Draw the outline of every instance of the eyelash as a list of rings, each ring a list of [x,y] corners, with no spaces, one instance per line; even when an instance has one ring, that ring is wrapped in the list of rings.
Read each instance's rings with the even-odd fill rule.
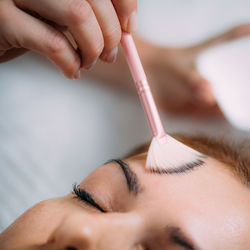
[[[75,198],[79,199],[79,200],[84,202],[84,203],[93,207],[101,212],[105,213],[106,212],[92,197],[88,192],[83,189],[79,188],[75,183],[73,186],[73,193],[75,196]]]

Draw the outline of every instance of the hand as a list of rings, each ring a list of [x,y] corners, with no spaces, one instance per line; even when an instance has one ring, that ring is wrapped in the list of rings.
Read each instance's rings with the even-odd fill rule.
[[[151,44],[147,44],[147,51],[151,51],[145,61],[145,68],[151,86],[159,105],[166,110],[175,113],[190,114],[202,116],[222,116],[222,113],[219,108],[213,94],[211,83],[203,77],[195,67],[195,61],[200,52],[211,47],[245,36],[250,35],[250,24],[244,24],[246,25],[241,25],[211,39],[195,46],[186,48],[170,49],[172,48],[159,47]],[[141,55],[145,54],[142,50]]]
[[[109,63],[115,61],[117,53],[117,47],[121,38],[121,30],[129,32],[134,31],[136,24],[136,18],[137,0],[67,0],[0,0],[0,62],[9,60],[29,50],[33,50],[45,55],[57,65],[68,78],[80,78],[80,68],[90,69],[94,65],[98,58]]]

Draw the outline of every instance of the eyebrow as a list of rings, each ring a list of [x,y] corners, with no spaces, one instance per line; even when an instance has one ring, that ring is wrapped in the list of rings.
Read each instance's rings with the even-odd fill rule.
[[[128,188],[129,192],[132,192],[137,195],[139,193],[140,189],[140,184],[138,178],[136,174],[130,167],[128,164],[120,159],[112,159],[107,162],[104,164],[113,163],[117,163],[117,164],[121,169],[124,174]]]

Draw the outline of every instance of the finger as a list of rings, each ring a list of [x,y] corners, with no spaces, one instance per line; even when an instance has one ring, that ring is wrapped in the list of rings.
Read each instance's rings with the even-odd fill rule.
[[[137,22],[137,0],[112,0],[113,4],[115,8],[120,21],[121,26],[123,31],[130,32],[128,33],[133,32],[136,30]]]
[[[246,23],[248,24],[243,24],[235,27],[223,33],[213,37],[212,38],[201,43],[193,47],[193,50],[197,53],[195,54],[199,53],[204,50],[218,45],[223,43],[233,41],[233,40],[241,38],[245,36],[249,36],[250,34],[250,24]]]
[[[218,106],[217,104],[216,104],[212,106],[200,106],[192,104],[190,104],[186,110],[186,112],[195,116],[206,117],[206,118],[211,117],[216,118],[225,119],[225,118],[222,112]]]
[[[95,15],[89,3],[85,0],[41,0],[37,1],[29,0],[15,0],[16,4],[21,8],[31,10],[36,12],[43,17],[56,23],[62,26],[66,26],[74,38],[77,44],[81,54],[82,60],[82,67],[87,69],[91,68],[98,58],[102,52],[104,47],[104,40],[102,34],[102,32]]]
[[[120,41],[121,37],[121,27],[116,12],[112,3],[110,0],[101,0],[103,1],[95,0],[88,0],[88,1],[92,8],[95,14],[101,28],[104,40],[104,49],[101,56],[101,59],[108,62],[114,62],[117,56],[118,51],[117,47]]]
[[[193,102],[205,103],[207,105],[214,105],[216,102],[213,92],[212,86],[210,82],[202,76],[201,75],[196,69],[187,72],[183,79],[185,79],[186,84],[185,85],[186,87],[189,91],[190,95],[190,99],[193,99]]]
[[[202,100],[205,104],[210,105],[210,106],[215,104],[216,103],[216,99],[215,99],[211,83],[206,79],[201,76],[199,82],[200,85],[198,91],[197,89],[196,94],[198,98],[198,99]]]
[[[14,49],[7,50],[4,54],[0,56],[0,63],[6,62],[11,60],[17,57],[22,55],[28,51],[27,49],[19,48],[12,48]]]
[[[59,67],[68,78],[78,78],[79,76],[80,58],[69,42],[62,33],[58,31],[49,25],[31,16],[16,8],[12,13],[12,17],[15,17],[15,22],[9,22],[10,27],[9,27],[14,35],[14,39],[18,45],[14,45],[16,46],[36,51],[47,56]]]

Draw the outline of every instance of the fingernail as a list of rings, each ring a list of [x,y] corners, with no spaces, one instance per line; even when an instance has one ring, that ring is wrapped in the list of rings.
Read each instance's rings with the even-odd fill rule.
[[[94,67],[97,62],[97,60],[98,59],[94,60],[91,64],[86,66],[85,68],[86,70],[90,70]]]
[[[134,11],[130,16],[128,21],[127,30],[129,32],[134,32],[136,30],[137,26],[137,11]]]
[[[76,71],[74,75],[74,79],[79,79],[81,74],[80,71],[80,69]]]
[[[103,55],[102,58],[103,60],[109,63],[111,63],[115,62],[117,57],[118,51],[118,47],[114,48],[111,52],[108,53]]]

